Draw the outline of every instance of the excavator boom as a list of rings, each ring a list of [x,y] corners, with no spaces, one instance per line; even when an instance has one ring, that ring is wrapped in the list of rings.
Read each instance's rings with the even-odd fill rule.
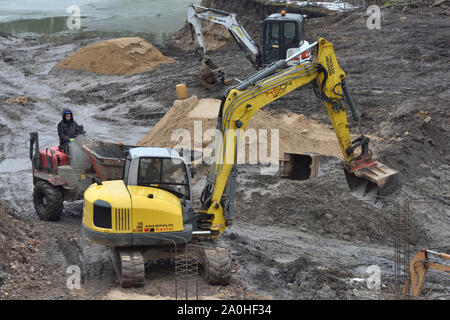
[[[203,7],[195,5],[190,5],[188,8],[188,21],[191,27],[192,37],[195,32],[199,47],[195,49],[203,58],[206,54],[206,50],[204,41],[202,28],[200,20],[210,21],[224,26],[235,40],[239,47],[245,52],[246,56],[255,67],[259,67],[261,63],[260,50],[256,43],[252,39],[245,29],[238,21],[235,14],[222,11],[210,8]]]
[[[398,175],[396,171],[374,161],[371,157],[368,146],[370,140],[363,132],[359,115],[353,103],[345,81],[346,76],[337,61],[332,44],[321,37],[319,40],[308,47],[285,60],[281,60],[261,71],[227,92],[222,101],[217,121],[217,129],[223,137],[218,144],[215,150],[215,161],[211,167],[205,188],[202,195],[203,212],[212,216],[208,228],[213,234],[220,235],[230,222],[233,214],[236,176],[237,174],[236,163],[239,140],[249,121],[258,110],[294,90],[314,81],[316,94],[322,99],[325,105],[343,155],[346,175],[352,192],[363,198],[368,191],[372,194],[369,200],[375,201],[378,195],[387,196],[385,190],[398,191]],[[287,63],[306,50],[310,50],[317,46],[317,54],[315,60],[289,67]],[[346,106],[344,100],[348,102],[353,118],[358,125],[360,132],[360,137],[352,141],[347,121]],[[354,154],[357,148],[361,149],[359,155]],[[389,183],[397,184],[392,187]]]

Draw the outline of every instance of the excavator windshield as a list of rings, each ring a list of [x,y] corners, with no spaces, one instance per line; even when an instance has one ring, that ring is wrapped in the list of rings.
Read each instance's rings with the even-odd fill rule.
[[[185,164],[174,161],[170,158],[164,158],[144,157],[140,159],[138,175],[138,186],[148,186],[155,187],[166,190],[173,193],[180,198],[185,196],[189,201],[189,182]]]

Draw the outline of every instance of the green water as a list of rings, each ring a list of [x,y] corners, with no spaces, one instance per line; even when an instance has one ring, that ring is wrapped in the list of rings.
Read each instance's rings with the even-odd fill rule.
[[[0,0],[0,32],[7,32],[19,37],[34,36],[57,37],[79,35],[96,35],[108,37],[127,36],[140,36],[154,43],[161,43],[168,39],[170,35],[182,27],[186,21],[187,7],[189,3],[200,4],[200,0],[98,0]],[[80,28],[74,29],[69,29],[68,20],[73,21],[73,11],[68,12],[68,8],[73,5],[77,5],[80,11]]]

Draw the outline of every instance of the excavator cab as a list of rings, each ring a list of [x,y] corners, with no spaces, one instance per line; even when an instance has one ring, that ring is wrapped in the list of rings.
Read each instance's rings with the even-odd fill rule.
[[[90,242],[109,247],[111,261],[122,287],[143,286],[145,277],[145,263],[153,259],[176,259],[185,266],[188,252],[202,265],[205,277],[209,284],[229,284],[231,275],[231,257],[227,250],[208,244],[202,244],[198,242],[201,237],[208,236],[210,232],[201,229],[201,220],[206,217],[193,212],[192,203],[191,179],[194,173],[189,163],[177,150],[165,148],[143,147],[129,149],[123,168],[123,179],[104,181],[98,180],[87,188],[84,195],[82,226],[82,234]]]
[[[287,13],[283,11],[280,13],[275,13],[268,16],[262,23],[262,37],[263,41],[262,46],[262,64],[266,66],[278,61],[286,59],[288,49],[300,47],[304,39],[304,23],[303,16],[299,14]]]

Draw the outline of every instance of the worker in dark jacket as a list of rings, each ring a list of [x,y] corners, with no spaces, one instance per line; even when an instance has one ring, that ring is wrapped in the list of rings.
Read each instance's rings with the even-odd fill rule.
[[[84,133],[84,129],[82,125],[80,126],[74,121],[72,112],[68,109],[64,109],[62,116],[62,121],[59,122],[57,128],[60,141],[60,149],[67,151],[67,147],[70,142],[74,141],[74,138],[80,134]]]

